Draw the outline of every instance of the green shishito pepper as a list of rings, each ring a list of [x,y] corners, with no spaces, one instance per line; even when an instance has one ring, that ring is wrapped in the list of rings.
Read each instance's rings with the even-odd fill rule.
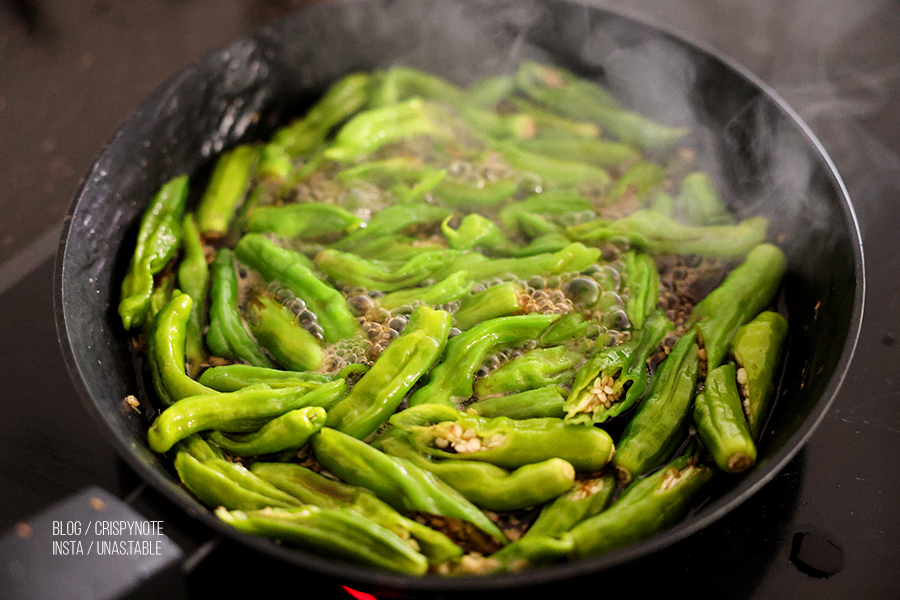
[[[727,363],[716,368],[707,375],[704,389],[697,395],[692,416],[700,439],[712,456],[715,462],[722,470],[732,473],[741,473],[755,464],[757,452],[742,407],[736,380],[736,370],[733,364]]]
[[[376,440],[376,446],[388,454],[406,459],[412,463],[434,474],[480,508],[487,510],[502,511],[517,510],[542,504],[555,498],[570,489],[574,481],[575,469],[570,463],[560,458],[551,458],[538,462],[524,465],[511,472],[488,462],[447,459],[434,460],[421,453],[402,430],[394,428],[390,433]]]
[[[311,441],[317,460],[331,472],[346,482],[372,490],[377,496],[401,512],[419,512],[458,520],[471,525],[496,543],[505,544],[506,538],[496,525],[480,510],[452,488],[427,471],[402,458],[392,457],[353,437],[326,427],[314,436]]]
[[[664,126],[636,113],[621,108],[610,94],[599,85],[580,79],[560,68],[524,62],[517,73],[516,80],[519,89],[529,97],[568,117],[596,122],[603,130],[619,140],[642,149],[662,150],[687,135],[688,129]]]
[[[560,536],[569,531],[580,522],[595,515],[600,513],[607,508],[616,490],[616,481],[613,474],[609,473],[599,476],[577,481],[571,489],[557,498],[551,503],[543,507],[538,517],[523,537],[546,536]]]
[[[625,285],[627,289],[625,311],[634,329],[641,329],[649,315],[657,306],[659,295],[659,277],[654,259],[647,254],[632,252],[627,252],[624,257],[625,261]]]
[[[221,238],[227,234],[238,208],[243,201],[251,182],[261,150],[256,146],[240,145],[220,155],[217,160],[207,188],[197,207],[196,216],[199,229],[205,237],[215,239]]]
[[[350,374],[366,372],[368,365],[356,364],[349,365],[337,373],[324,374],[315,372],[285,371],[277,369],[240,364],[211,367],[205,370],[198,380],[201,384],[220,392],[234,392],[252,385],[263,384],[272,388],[295,387],[302,387],[310,383],[320,384],[339,379],[343,379]]]
[[[683,456],[672,462],[669,466],[631,484],[608,509],[577,524],[570,532],[574,545],[570,558],[579,559],[611,551],[647,538],[682,519],[695,501],[699,492],[713,474],[713,469],[693,463],[691,456]]]
[[[298,500],[255,475],[241,465],[218,457],[199,458],[188,452],[179,451],[174,460],[176,470],[185,487],[207,506],[211,508],[222,506],[229,509],[255,510],[270,507],[293,507],[301,504]]]
[[[319,385],[309,384],[303,387],[273,389],[263,385],[252,386],[236,392],[203,395],[184,398],[163,411],[148,429],[148,442],[151,449],[159,453],[166,452],[178,441],[196,432],[211,429],[238,433],[254,431],[270,420],[287,412],[308,406],[320,406],[327,409],[346,393],[347,386],[344,379]]]
[[[332,236],[343,236],[356,230],[362,223],[361,219],[339,206],[315,203],[298,203],[279,206],[265,206],[254,209],[247,218],[246,231],[256,233],[272,233],[287,238],[317,239]]]
[[[498,318],[486,321],[449,340],[442,359],[428,374],[426,383],[413,393],[408,400],[409,406],[430,403],[450,405],[456,400],[464,400],[472,396],[475,373],[489,354],[501,349],[518,346],[529,340],[538,339],[541,333],[553,322],[557,319],[558,315],[533,314]]]
[[[332,343],[345,339],[364,336],[362,331],[340,292],[318,278],[310,267],[305,256],[297,252],[283,248],[259,234],[246,234],[235,248],[235,254],[242,263],[257,271],[269,282],[277,281],[303,300],[316,316],[321,327],[326,342]]]
[[[731,350],[738,368],[737,378],[741,388],[744,409],[752,439],[758,440],[765,416],[769,413],[769,407],[775,389],[777,372],[781,361],[782,347],[788,331],[788,325],[786,319],[778,313],[767,311],[757,316],[754,320],[739,328],[732,341]]]
[[[154,328],[148,338],[148,357],[153,385],[161,402],[167,406],[171,405],[185,397],[207,394],[215,394],[216,390],[205,386],[187,375],[185,368],[185,339],[187,328],[192,312],[193,301],[189,295],[179,292],[164,306],[157,316]]]
[[[476,415],[489,418],[503,416],[515,419],[523,419],[549,417],[562,418],[567,415],[564,408],[568,391],[564,388],[554,384],[518,393],[487,398],[474,402],[467,407],[467,411],[472,412]]]
[[[249,333],[245,327],[238,303],[238,282],[234,263],[233,252],[227,248],[222,248],[217,253],[211,265],[211,286],[209,316],[209,326],[206,336],[207,344],[212,352],[223,358],[238,359],[256,366],[270,367],[274,364],[263,352],[255,338]]]
[[[298,464],[257,462],[250,465],[251,472],[283,491],[295,497],[305,505],[313,505],[322,508],[342,508],[354,511],[416,545],[432,566],[457,561],[462,556],[463,550],[443,534],[407,517],[402,515],[367,489],[347,484],[324,476]]]
[[[331,280],[342,286],[357,286],[372,290],[389,292],[415,286],[427,278],[444,279],[440,277],[433,277],[434,273],[448,263],[450,259],[460,254],[459,251],[446,249],[436,250],[427,250],[413,256],[408,260],[400,264],[389,262],[371,260],[352,254],[329,248],[317,254],[315,260],[315,266]]]
[[[678,199],[681,210],[685,215],[685,220],[689,223],[699,225],[711,225],[729,223],[730,217],[727,208],[710,177],[704,172],[694,172],[685,176],[681,183],[681,192]]]
[[[744,262],[732,271],[721,284],[696,305],[691,313],[690,322],[698,332],[706,352],[707,365],[710,370],[721,364],[738,329],[756,316],[772,302],[780,286],[786,267],[786,257],[777,246],[770,244],[760,244],[749,253]]]
[[[374,85],[374,75],[367,73],[352,73],[343,77],[328,88],[326,92],[310,109],[303,117],[277,131],[273,137],[272,144],[283,149],[286,154],[293,157],[300,157],[323,144],[331,129],[368,105]]]
[[[178,284],[182,291],[191,296],[193,304],[185,335],[185,356],[187,372],[192,377],[197,377],[208,355],[203,338],[202,326],[205,321],[209,279],[209,269],[202,239],[194,216],[190,214],[185,216],[182,223],[183,237],[183,257],[178,268]]]
[[[622,413],[630,408],[644,396],[648,382],[648,360],[673,326],[658,309],[648,318],[644,328],[635,332],[632,338],[623,344],[601,349],[588,358],[576,374],[571,391],[565,404],[566,418],[572,422],[601,423]]]
[[[248,324],[251,332],[260,345],[268,351],[278,362],[284,368],[295,371],[303,371],[319,369],[324,356],[324,350],[315,336],[297,323],[294,313],[273,297],[258,293],[247,305]]]
[[[451,138],[452,134],[432,113],[429,104],[418,97],[404,101],[366,110],[355,115],[338,131],[332,145],[325,150],[324,156],[330,160],[351,163],[374,152],[383,146],[391,142],[415,136],[427,135],[439,138]]]
[[[588,472],[602,469],[610,460],[615,450],[611,437],[606,431],[589,425],[569,424],[562,419],[546,418],[517,420],[501,417],[488,419],[461,412],[451,407],[438,404],[426,404],[405,409],[390,418],[391,424],[408,432],[410,441],[419,451],[440,458],[483,461],[505,468],[515,468],[553,458],[560,458],[570,463],[578,472]]]
[[[514,316],[523,312],[523,307],[520,301],[521,288],[513,283],[503,283],[464,297],[460,302],[459,307],[454,314],[455,324],[462,330],[467,330],[481,322],[500,317]]]
[[[648,396],[642,400],[636,414],[627,424],[618,443],[617,451],[612,461],[620,480],[627,483],[666,462],[685,437],[690,405],[694,395],[699,369],[698,351],[695,332],[690,332],[679,340],[667,358],[661,363]]]
[[[150,300],[154,287],[153,276],[161,271],[177,253],[182,233],[181,222],[188,191],[188,177],[184,175],[173,179],[163,185],[151,201],[142,216],[134,252],[126,275],[122,282],[120,301],[118,308],[119,315],[126,330],[143,324],[150,306]]]
[[[353,387],[349,394],[329,411],[327,426],[361,439],[373,434],[398,407],[407,393],[418,380],[440,357],[447,340],[452,322],[450,313],[421,306],[414,310],[402,334],[388,345],[372,366]]]
[[[283,541],[328,556],[355,563],[410,575],[424,575],[428,569],[428,563],[425,557],[394,533],[351,510],[340,508],[321,508],[314,506],[306,506],[296,509],[267,509],[255,511],[228,511],[222,508],[216,510],[216,515],[226,523],[244,532]]]
[[[545,386],[567,384],[575,377],[574,368],[581,358],[580,354],[563,345],[546,348],[537,348],[511,360],[493,371],[487,376],[476,381],[474,388],[475,395],[479,398],[521,392]]]
[[[765,239],[769,222],[763,217],[751,217],[735,225],[692,226],[683,224],[657,212],[645,210],[638,210],[630,215],[614,221],[606,220],[597,220],[568,227],[567,233],[572,239],[587,243],[603,243],[612,239],[626,239],[633,248],[653,253],[690,254],[729,258],[743,257]]]
[[[233,455],[243,457],[256,456],[284,452],[296,452],[306,445],[310,437],[323,427],[327,416],[324,408],[312,406],[291,411],[273,419],[264,425],[258,431],[245,434],[227,436],[219,431],[214,431],[209,434],[209,440]]]

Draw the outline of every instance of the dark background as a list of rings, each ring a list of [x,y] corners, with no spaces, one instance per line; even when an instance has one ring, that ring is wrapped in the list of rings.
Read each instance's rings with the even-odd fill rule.
[[[622,0],[595,4],[614,6],[682,33],[739,61],[777,90],[811,125],[841,172],[857,211],[866,253],[866,307],[860,344],[840,396],[805,449],[759,494],[714,526],[669,551],[612,574],[625,590],[663,586],[702,597],[767,598],[897,598],[900,594],[900,399],[898,384],[900,259],[897,251],[900,210],[900,3],[884,0],[814,1],[736,0]],[[279,0],[0,0],[0,391],[0,530],[6,531],[17,522],[92,483],[121,496],[138,487],[138,481],[109,449],[70,385],[58,348],[53,312],[52,263],[63,217],[94,157],[143,98],[182,67],[250,30],[310,2]],[[842,567],[829,577],[807,575],[790,557],[796,537],[809,531],[825,542],[825,559],[843,558]],[[209,561],[201,583],[234,560],[225,548]]]

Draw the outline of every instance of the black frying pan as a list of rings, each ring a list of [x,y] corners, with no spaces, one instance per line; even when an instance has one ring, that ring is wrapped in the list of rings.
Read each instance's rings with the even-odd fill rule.
[[[703,529],[759,490],[793,457],[813,432],[837,394],[854,351],[862,314],[864,281],[862,249],[853,210],[839,177],[818,141],[784,102],[752,75],[722,57],[644,23],[576,2],[563,0],[362,0],[316,5],[211,54],[167,81],[139,107],[95,162],[71,208],[57,257],[57,306],[59,333],[70,371],[82,397],[126,462],[164,496],[213,530],[283,562],[355,585],[423,594],[498,590],[549,583],[602,571],[655,552]],[[139,381],[130,357],[128,338],[116,315],[118,292],[143,208],[163,182],[185,171],[202,178],[216,153],[238,142],[267,136],[278,125],[301,113],[328,85],[349,71],[383,68],[397,62],[430,70],[463,85],[487,74],[512,71],[521,60],[552,62],[607,84],[623,102],[665,123],[691,126],[700,164],[718,180],[734,213],[767,215],[790,260],[782,301],[791,323],[785,367],[778,397],[759,449],[759,464],[742,478],[721,478],[708,499],[680,524],[650,539],[604,556],[510,576],[458,579],[431,577],[411,579],[326,559],[236,532],[222,523],[181,488],[168,461],[147,449],[146,431],[151,415],[122,412],[121,400],[138,389]]]

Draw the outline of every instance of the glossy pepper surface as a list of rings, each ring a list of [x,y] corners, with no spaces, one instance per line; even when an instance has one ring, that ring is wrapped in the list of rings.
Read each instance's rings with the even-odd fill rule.
[[[216,390],[205,386],[187,375],[185,368],[185,340],[192,311],[193,302],[190,296],[182,292],[173,296],[160,311],[155,320],[155,324],[148,338],[148,360],[154,387],[161,402],[167,406],[185,397],[206,394],[215,394]]]
[[[185,334],[185,357],[187,373],[192,377],[197,376],[209,356],[205,344],[202,329],[206,319],[206,309],[209,281],[209,271],[204,244],[193,213],[184,217],[182,224],[182,240],[183,256],[178,268],[178,287],[192,298],[193,303]]]
[[[339,558],[346,561],[410,575],[422,575],[427,571],[428,563],[424,556],[414,550],[397,535],[351,510],[339,508],[321,508],[313,506],[306,506],[295,510],[273,509],[254,511],[229,511],[217,508],[216,515],[225,522],[244,532],[279,540],[329,556]]]
[[[693,411],[693,417],[700,439],[719,467],[726,472],[739,473],[749,468],[755,463],[757,452],[743,410],[737,386],[735,366],[730,363],[726,363],[709,372],[706,378],[704,388],[697,396]]]
[[[608,509],[577,524],[570,532],[574,545],[569,558],[577,559],[604,553],[644,539],[681,520],[696,500],[697,495],[713,474],[712,469],[691,462],[690,456],[684,456],[672,462],[669,466],[631,484]]]
[[[616,490],[616,484],[615,477],[610,473],[597,477],[593,477],[577,481],[570,490],[543,507],[538,517],[526,533],[524,537],[543,536],[552,536],[557,537],[569,531],[580,522],[595,515],[600,513],[607,508]]]
[[[551,323],[556,320],[557,315],[545,315],[535,314],[499,318],[484,322],[451,339],[448,343],[441,362],[430,371],[427,382],[409,397],[409,405],[414,406],[419,404],[434,403],[450,405],[456,399],[467,399],[473,394],[474,374],[489,353],[504,348],[517,346],[529,340],[538,338],[541,332]]]
[[[310,267],[308,259],[300,253],[283,248],[259,234],[246,234],[236,246],[235,254],[241,262],[257,271],[269,282],[278,282],[304,301],[316,316],[322,328],[325,341],[331,343],[350,338],[363,336],[361,330],[341,293],[317,277]]]
[[[393,425],[409,432],[411,442],[421,451],[437,457],[482,461],[506,468],[515,468],[556,457],[568,461],[579,471],[599,470],[608,463],[614,452],[614,445],[608,433],[601,429],[586,425],[568,424],[562,419],[545,418],[516,420],[503,417],[488,419],[462,412],[448,406],[436,404],[423,404],[397,413],[390,419]]]
[[[349,394],[329,411],[327,426],[357,438],[364,438],[375,432],[399,406],[407,393],[419,379],[440,357],[446,343],[452,323],[450,313],[421,306],[414,310],[402,334],[389,344],[371,367],[353,387]]]
[[[480,508],[498,511],[517,510],[539,505],[553,499],[571,488],[575,475],[574,467],[564,459],[553,458],[519,467],[512,472],[486,462],[449,459],[432,459],[423,453],[408,439],[408,435],[394,433],[376,441],[376,445],[388,454],[401,457],[434,474]]]
[[[239,305],[239,289],[232,250],[223,247],[217,253],[211,267],[211,284],[209,318],[209,325],[206,336],[207,344],[212,352],[221,357],[240,360],[256,366],[271,367],[273,363],[263,351],[255,338],[247,331]]]
[[[506,542],[505,536],[486,515],[457,492],[430,473],[399,457],[392,457],[361,441],[335,430],[326,427],[312,438],[312,444],[317,460],[330,471],[348,483],[370,489],[380,498],[398,510],[407,513],[416,511],[456,519],[470,524],[495,542],[502,544]]]
[[[737,377],[742,395],[744,412],[747,418],[752,439],[758,440],[763,427],[763,420],[768,413],[775,387],[784,343],[788,333],[788,324],[785,318],[778,313],[767,311],[757,316],[754,320],[738,329],[732,342],[731,350],[738,368]]]
[[[315,405],[290,411],[269,421],[257,431],[244,434],[234,434],[227,436],[219,431],[214,431],[209,434],[208,439],[232,455],[244,457],[256,456],[284,452],[296,452],[306,445],[310,437],[323,427],[326,419],[326,410]]]
[[[259,345],[271,354],[282,367],[294,371],[313,371],[319,368],[323,360],[324,350],[318,339],[297,322],[294,313],[273,297],[263,294],[257,294],[248,302],[246,311],[249,328]]]
[[[256,430],[269,420],[290,411],[309,406],[330,406],[346,392],[346,383],[342,379],[317,386],[311,383],[304,387],[273,389],[263,385],[253,386],[240,391],[184,398],[161,413],[148,430],[148,441],[151,449],[157,452],[166,452],[179,440],[199,431],[214,429],[229,432],[248,432]]]
[[[150,304],[150,299],[154,286],[153,276],[161,271],[177,253],[181,237],[181,222],[188,191],[188,177],[184,175],[171,180],[162,186],[143,213],[140,224],[135,248],[128,270],[122,283],[118,312],[126,330],[143,324]]]
[[[196,216],[199,229],[205,237],[215,239],[223,237],[227,234],[238,209],[248,191],[259,156],[259,147],[243,144],[223,153],[217,160],[208,185],[197,207]]]
[[[661,363],[647,397],[642,400],[636,414],[627,424],[618,443],[617,451],[612,460],[620,480],[629,482],[667,461],[685,436],[690,406],[694,396],[699,370],[698,350],[695,333],[690,333],[679,339],[669,356]]]
[[[744,262],[727,275],[724,281],[694,307],[690,320],[699,333],[700,339],[705,349],[709,369],[714,369],[722,362],[738,329],[744,324],[752,320],[774,300],[786,268],[786,256],[777,246],[770,244],[760,244],[749,253]]]
[[[250,468],[253,473],[301,501],[304,505],[314,505],[323,508],[344,508],[352,510],[393,532],[403,539],[415,544],[432,565],[439,565],[458,560],[463,552],[461,548],[443,534],[401,514],[367,489],[337,481],[297,464],[254,462]]]

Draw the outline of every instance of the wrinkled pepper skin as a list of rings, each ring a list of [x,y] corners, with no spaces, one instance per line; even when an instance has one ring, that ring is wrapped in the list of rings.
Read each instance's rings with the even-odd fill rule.
[[[455,301],[467,295],[474,286],[474,282],[467,281],[465,272],[461,271],[431,285],[401,290],[386,294],[379,298],[378,303],[380,307],[390,310],[406,305],[413,305],[423,303],[438,306]]]
[[[551,385],[563,385],[569,383],[575,375],[574,368],[581,358],[580,354],[571,350],[565,346],[561,345],[547,348],[537,348],[511,360],[475,382],[474,389],[476,397],[483,398],[526,391]]]
[[[570,489],[574,481],[575,468],[564,459],[552,458],[540,462],[524,465],[512,471],[507,470],[486,462],[449,459],[433,460],[419,452],[403,432],[386,435],[375,442],[377,447],[388,454],[403,458],[432,473],[459,492],[475,505],[485,510],[502,511],[517,510],[539,505],[551,500]]]
[[[473,394],[474,374],[490,353],[503,348],[519,346],[526,341],[539,338],[540,335],[558,316],[534,314],[499,318],[484,322],[451,339],[448,343],[442,359],[429,373],[427,382],[410,396],[408,406],[430,403],[450,405],[457,399],[468,399]]]
[[[730,473],[741,473],[755,464],[757,453],[742,407],[736,380],[736,370],[733,364],[726,363],[709,372],[706,378],[704,389],[697,395],[693,412],[693,418],[699,437],[719,468]]]
[[[250,468],[252,472],[281,490],[297,498],[301,503],[326,508],[344,508],[352,510],[393,532],[405,540],[413,540],[431,565],[439,565],[458,560],[462,556],[463,550],[443,534],[402,515],[368,490],[331,479],[298,464],[254,462]]]
[[[198,227],[205,238],[218,239],[225,236],[229,230],[239,207],[248,191],[259,158],[260,150],[258,146],[240,145],[220,155],[217,160],[208,185],[197,207],[196,215]]]
[[[366,289],[390,292],[414,286],[431,276],[460,253],[454,250],[427,250],[413,256],[401,264],[371,260],[352,254],[330,248],[317,253],[315,260],[315,266],[333,281],[343,286],[358,286]],[[438,280],[444,277],[433,277]]]
[[[222,248],[217,253],[211,267],[211,286],[208,330],[206,336],[207,345],[214,354],[221,357],[244,361],[252,365],[266,367],[274,366],[271,360],[263,352],[258,343],[246,329],[238,302],[238,283],[232,251],[227,248]]]
[[[246,533],[276,539],[327,556],[359,564],[408,575],[419,576],[427,573],[428,565],[426,558],[394,533],[351,510],[340,508],[321,508],[314,506],[305,506],[299,509],[289,510],[279,509],[252,511],[230,511],[218,508],[215,514],[226,523]]]
[[[306,303],[316,316],[322,328],[325,341],[331,343],[354,337],[361,338],[363,334],[341,293],[318,278],[307,264],[307,260],[302,254],[281,247],[258,234],[246,234],[236,246],[235,254],[242,263],[257,271],[269,282],[277,281]]]
[[[647,397],[642,400],[634,417],[628,422],[617,445],[617,451],[612,461],[620,480],[627,483],[665,462],[685,437],[690,405],[693,399],[699,371],[698,349],[695,334],[691,332],[679,339],[669,356],[661,363]]]
[[[332,145],[325,150],[324,157],[334,161],[351,163],[374,152],[386,144],[405,138],[423,135],[445,138],[451,137],[451,132],[435,119],[429,110],[429,105],[419,97],[400,102],[366,110],[355,115],[338,131]]]
[[[452,323],[451,315],[445,311],[435,310],[423,305],[414,310],[402,334],[390,343],[371,367],[353,387],[349,394],[329,411],[327,426],[360,439],[366,438],[377,430],[393,414],[408,392],[419,379],[439,359],[446,343]]]
[[[192,312],[193,301],[189,295],[181,293],[174,296],[163,308],[155,319],[155,325],[148,338],[148,357],[154,389],[163,405],[169,406],[186,397],[207,394],[215,394],[216,390],[207,387],[188,376],[185,370],[185,339],[188,325]]]
[[[688,254],[728,258],[744,257],[755,247],[765,241],[769,221],[763,217],[751,217],[733,225],[719,225],[699,226],[685,225],[661,213],[648,210],[639,210],[626,217],[613,221],[600,219],[568,227],[566,232],[571,239],[582,242],[596,244],[619,238],[625,238],[632,247],[649,253]]]
[[[594,556],[620,548],[647,538],[677,522],[685,516],[704,486],[713,475],[713,470],[707,467],[690,463],[690,457],[685,456],[675,460],[669,466],[631,484],[620,496],[613,505],[602,512],[579,523],[569,532],[575,545],[568,558],[579,559]]]
[[[548,565],[566,558],[574,549],[574,543],[570,536],[564,535],[558,537],[552,536],[534,535],[536,536],[525,536],[511,543],[489,556],[486,560],[486,568],[479,573],[505,573],[522,571],[526,569]]]
[[[538,517],[523,537],[545,536],[558,537],[569,531],[576,525],[586,519],[600,513],[608,507],[616,489],[616,481],[614,475],[608,473],[599,477],[586,479],[577,481],[571,489],[552,502],[543,507]]]
[[[160,414],[147,431],[150,449],[159,453],[166,452],[178,441],[194,433],[209,429],[240,433],[254,431],[268,421],[289,411],[309,406],[329,406],[346,392],[346,383],[342,380],[319,385],[309,384],[305,387],[274,389],[259,385],[236,392],[186,397],[169,407]]]
[[[311,441],[317,460],[326,468],[347,483],[367,488],[396,509],[405,513],[416,511],[460,520],[470,524],[495,542],[505,544],[507,539],[495,524],[481,511],[457,492],[430,473],[399,457],[392,457],[353,437],[326,427],[314,436]]]
[[[323,427],[327,416],[324,408],[311,406],[291,411],[273,419],[261,427],[258,431],[240,435],[227,436],[219,431],[214,431],[209,434],[208,439],[229,453],[236,456],[247,457],[283,452],[296,452],[306,445],[310,437]]]
[[[185,335],[185,357],[187,374],[193,377],[197,376],[208,357],[202,329],[206,319],[206,305],[209,281],[209,268],[206,257],[205,249],[195,217],[189,214],[183,219],[182,226],[183,235],[182,239],[183,257],[178,268],[178,284],[181,290],[192,297],[193,304]]]
[[[201,461],[187,452],[178,452],[174,461],[176,470],[185,487],[207,506],[211,508],[222,506],[226,508],[252,510],[270,507],[282,507],[299,506],[300,502],[254,475],[242,466],[220,458],[210,458]]]
[[[659,277],[655,261],[652,257],[646,254],[633,252],[627,252],[624,257],[626,268],[625,273],[626,301],[625,310],[633,329],[640,329],[644,327],[644,323],[657,306],[659,295]]]
[[[294,239],[315,239],[333,236],[341,237],[354,231],[362,224],[362,220],[348,211],[338,206],[318,203],[297,203],[288,205],[259,207],[251,211],[247,220],[246,231],[254,233],[273,233],[282,237]]]
[[[247,320],[250,330],[260,346],[269,352],[283,368],[293,371],[312,371],[318,369],[324,359],[324,349],[314,335],[297,323],[294,313],[273,297],[259,294],[255,296],[247,305]]]
[[[373,215],[365,227],[361,227],[345,238],[332,245],[334,249],[344,252],[351,252],[358,253],[358,248],[365,243],[372,242],[389,235],[396,234],[415,226],[428,226],[436,224],[452,214],[452,210],[442,207],[427,203],[414,203],[389,206]]]
[[[523,307],[520,301],[521,288],[513,283],[504,283],[492,286],[483,291],[468,295],[461,300],[459,307],[454,314],[455,323],[459,329],[466,330],[480,323],[494,318],[518,315],[523,312]]]
[[[739,369],[743,370],[746,381],[741,383],[744,412],[747,418],[752,439],[758,440],[774,394],[778,370],[781,363],[782,348],[788,333],[788,324],[785,318],[778,313],[766,311],[739,329],[732,342],[731,351]]]
[[[470,404],[466,411],[483,417],[490,418],[502,416],[517,419],[541,418],[545,417],[562,418],[566,416],[565,407],[567,390],[557,385],[550,385],[518,393],[482,399]]]
[[[220,392],[233,392],[254,385],[263,384],[272,388],[295,387],[302,387],[310,383],[320,384],[339,379],[343,379],[347,374],[364,372],[369,368],[365,365],[359,364],[351,365],[337,373],[325,374],[313,372],[285,371],[278,369],[239,364],[234,364],[207,368],[197,381],[208,387]]]
[[[546,418],[517,420],[504,417],[488,419],[461,412],[451,407],[437,404],[425,404],[396,413],[390,420],[393,425],[408,432],[410,441],[421,452],[440,458],[480,461],[511,469],[557,457],[567,461],[579,472],[588,472],[601,469],[609,462],[615,450],[611,437],[605,430],[586,425],[568,424],[561,419]]]
[[[334,83],[303,117],[278,130],[273,137],[271,145],[282,148],[289,157],[300,157],[314,150],[324,142],[331,129],[357,112],[363,109],[369,104],[374,85],[374,75],[367,73],[350,73]]]
[[[749,253],[744,262],[732,271],[721,284],[696,305],[691,314],[690,321],[699,333],[700,340],[706,351],[708,369],[711,370],[720,365],[730,347],[733,337],[741,326],[750,321],[772,303],[779,289],[786,266],[786,256],[777,246],[770,244],[760,244]]]
[[[620,345],[602,349],[590,356],[577,372],[565,405],[566,417],[570,422],[601,423],[628,410],[643,397],[648,385],[648,360],[665,337],[674,327],[658,309],[647,320],[643,329],[636,331],[630,340]],[[608,407],[602,402],[601,390],[610,403]],[[602,383],[608,378],[613,379],[611,384]]]
[[[126,331],[143,324],[150,306],[150,300],[154,285],[153,276],[161,271],[177,253],[182,235],[181,222],[188,191],[188,177],[184,175],[171,180],[162,186],[143,213],[139,227],[135,250],[122,285],[118,312]]]

